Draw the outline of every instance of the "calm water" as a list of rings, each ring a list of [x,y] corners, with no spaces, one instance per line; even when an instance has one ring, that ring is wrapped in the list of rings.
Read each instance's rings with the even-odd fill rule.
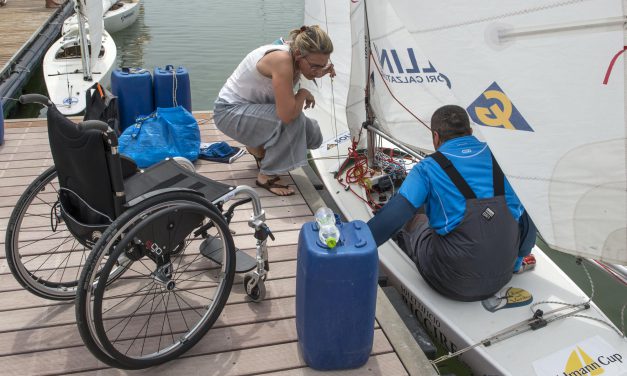
[[[148,69],[169,64],[187,68],[190,74],[194,110],[211,110],[219,89],[246,53],[260,45],[271,42],[302,24],[304,5],[302,0],[243,0],[236,2],[221,0],[190,0],[182,1],[160,0],[146,0],[136,23],[127,29],[113,35],[118,48],[118,67],[142,67]],[[615,323],[620,323],[620,310],[627,297],[627,287],[617,283],[607,275],[590,266],[595,285],[595,301]],[[584,291],[590,292],[589,284],[584,272],[575,263],[572,256],[549,250],[549,254]],[[41,70],[28,86],[29,92],[45,92]],[[21,109],[16,116],[23,117],[38,116]]]
[[[150,70],[167,65],[182,66],[189,70],[192,93],[192,105],[194,110],[212,110],[214,101],[221,87],[240,61],[248,52],[261,45],[270,43],[282,36],[286,37],[290,30],[300,27],[303,21],[304,0],[241,0],[236,2],[223,0],[190,0],[182,1],[160,0],[145,0],[136,23],[126,29],[112,35],[117,45],[117,67],[142,67]],[[40,68],[27,87],[28,92],[45,92],[42,72]],[[25,117],[42,116],[37,110],[22,108],[12,117]]]

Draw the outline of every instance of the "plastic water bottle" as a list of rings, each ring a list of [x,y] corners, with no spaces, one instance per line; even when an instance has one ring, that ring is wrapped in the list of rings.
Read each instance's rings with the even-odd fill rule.
[[[340,236],[340,232],[336,224],[335,220],[335,216],[332,210],[327,207],[322,207],[317,210],[315,214],[315,218],[319,228],[319,240],[324,244],[330,248],[334,248],[337,244],[339,240]]]

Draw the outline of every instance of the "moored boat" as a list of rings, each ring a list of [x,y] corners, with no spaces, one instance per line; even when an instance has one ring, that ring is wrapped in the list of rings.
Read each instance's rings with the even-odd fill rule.
[[[115,33],[128,27],[134,23],[139,15],[139,8],[143,0],[128,0],[118,1],[102,0],[103,8],[104,28],[109,33]],[[64,21],[62,32],[64,34],[77,27],[77,15],[75,14]]]
[[[60,112],[65,115],[75,115],[84,111],[86,104],[86,91],[97,82],[106,86],[110,78],[111,71],[115,62],[117,51],[115,43],[109,34],[103,29],[102,8],[99,3],[77,0],[75,7],[80,14],[86,19],[85,23],[65,34],[51,46],[44,57],[43,64],[43,70],[45,82],[50,99],[56,104]],[[98,54],[93,53],[98,50]]]
[[[326,142],[311,154],[324,184],[348,220],[368,220],[373,213],[369,184],[350,184],[345,172],[361,159],[376,165],[374,157],[382,150],[397,149],[402,157],[386,159],[401,166],[409,160],[408,169],[433,149],[428,118],[442,104],[458,104],[467,109],[474,123],[473,129],[487,142],[550,247],[578,256],[614,263],[627,264],[627,217],[625,151],[625,65],[619,54],[625,44],[625,10],[621,1],[561,2],[467,2],[353,1],[349,3],[306,1],[305,24],[320,24],[330,35],[336,48],[331,58],[338,76],[307,86],[316,98],[316,107],[307,114],[319,121]],[[536,246],[533,252],[538,260],[535,270],[514,276],[500,296],[492,301],[462,303],[444,297],[428,287],[413,263],[395,243],[390,241],[379,248],[380,263],[427,330],[450,353],[469,365],[475,374],[524,375],[625,374],[627,350],[626,338],[588,296]],[[534,300],[530,305],[508,305],[506,301],[522,298]],[[378,133],[369,133],[361,128],[366,120],[374,120],[367,125]]]

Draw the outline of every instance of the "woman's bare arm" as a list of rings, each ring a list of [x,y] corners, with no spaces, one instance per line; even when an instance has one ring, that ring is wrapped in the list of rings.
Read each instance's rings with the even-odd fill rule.
[[[289,123],[298,117],[302,111],[306,99],[312,95],[305,89],[299,89],[295,95],[293,89],[294,70],[292,59],[289,53],[281,51],[276,51],[265,56],[258,62],[257,67],[261,74],[272,77],[272,84],[275,96],[277,115],[282,122]]]

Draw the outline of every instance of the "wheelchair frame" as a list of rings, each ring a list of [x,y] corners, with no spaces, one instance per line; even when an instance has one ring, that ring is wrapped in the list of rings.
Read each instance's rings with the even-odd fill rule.
[[[150,190],[127,200],[123,171],[115,132],[102,121],[88,120],[76,126],[84,131],[95,130],[104,135],[106,163],[111,186],[114,219],[108,224],[83,223],[72,216],[63,201],[71,200],[61,183],[57,195],[57,204],[53,205],[50,213],[52,233],[56,232],[58,223],[64,223],[75,239],[91,252],[82,270],[80,279],[67,285],[76,289],[68,289],[61,280],[58,293],[46,286],[49,282],[37,276],[22,264],[22,256],[19,252],[19,236],[25,214],[46,185],[54,186],[56,167],[49,168],[29,186],[16,205],[7,229],[6,248],[8,262],[15,277],[27,290],[41,297],[60,300],[72,299],[77,295],[76,314],[80,332],[86,345],[97,358],[115,367],[133,369],[149,367],[173,359],[189,349],[211,328],[228,299],[235,270],[235,248],[228,226],[236,206],[252,202],[253,213],[247,224],[254,230],[256,242],[255,269],[244,276],[244,287],[247,295],[254,303],[263,300],[266,294],[265,283],[269,267],[267,248],[267,238],[275,239],[265,222],[266,218],[257,192],[249,186],[228,187],[227,192],[209,201],[202,192],[187,188],[171,187]],[[204,239],[201,245],[220,237],[226,253],[219,273],[218,296],[207,307],[207,312],[191,330],[185,321],[189,338],[173,343],[170,347],[144,356],[143,346],[140,356],[131,357],[115,348],[116,339],[112,341],[105,332],[102,315],[103,295],[116,282],[125,283],[124,274],[134,262],[141,261],[145,256],[153,260],[158,267],[148,275],[168,297],[175,288],[171,257],[175,257],[195,240],[186,240],[193,234]],[[156,256],[140,247],[149,248],[142,235],[142,231],[150,231],[153,236],[167,236],[171,250]],[[47,97],[35,94],[20,96],[22,104],[37,103],[48,106],[50,111],[57,110]],[[173,235],[177,233],[174,223],[185,223],[190,232],[184,231],[176,236],[160,233],[157,224],[172,226]],[[87,212],[94,218],[109,217],[93,207],[77,193],[79,205],[88,207]],[[118,221],[129,218],[135,221],[128,232],[116,230],[127,225]],[[248,197],[232,204],[224,214],[224,204],[241,195]],[[198,173],[188,172],[187,177],[200,179]],[[211,227],[216,230],[216,237],[207,234]],[[168,303],[164,302],[165,312],[164,317],[168,316]],[[168,161],[169,165],[172,169],[174,161]],[[142,210],[149,214],[139,215]],[[154,314],[150,311],[148,321]],[[201,252],[190,264],[200,257]],[[101,274],[102,270],[112,273]],[[148,330],[146,327],[145,344]]]

